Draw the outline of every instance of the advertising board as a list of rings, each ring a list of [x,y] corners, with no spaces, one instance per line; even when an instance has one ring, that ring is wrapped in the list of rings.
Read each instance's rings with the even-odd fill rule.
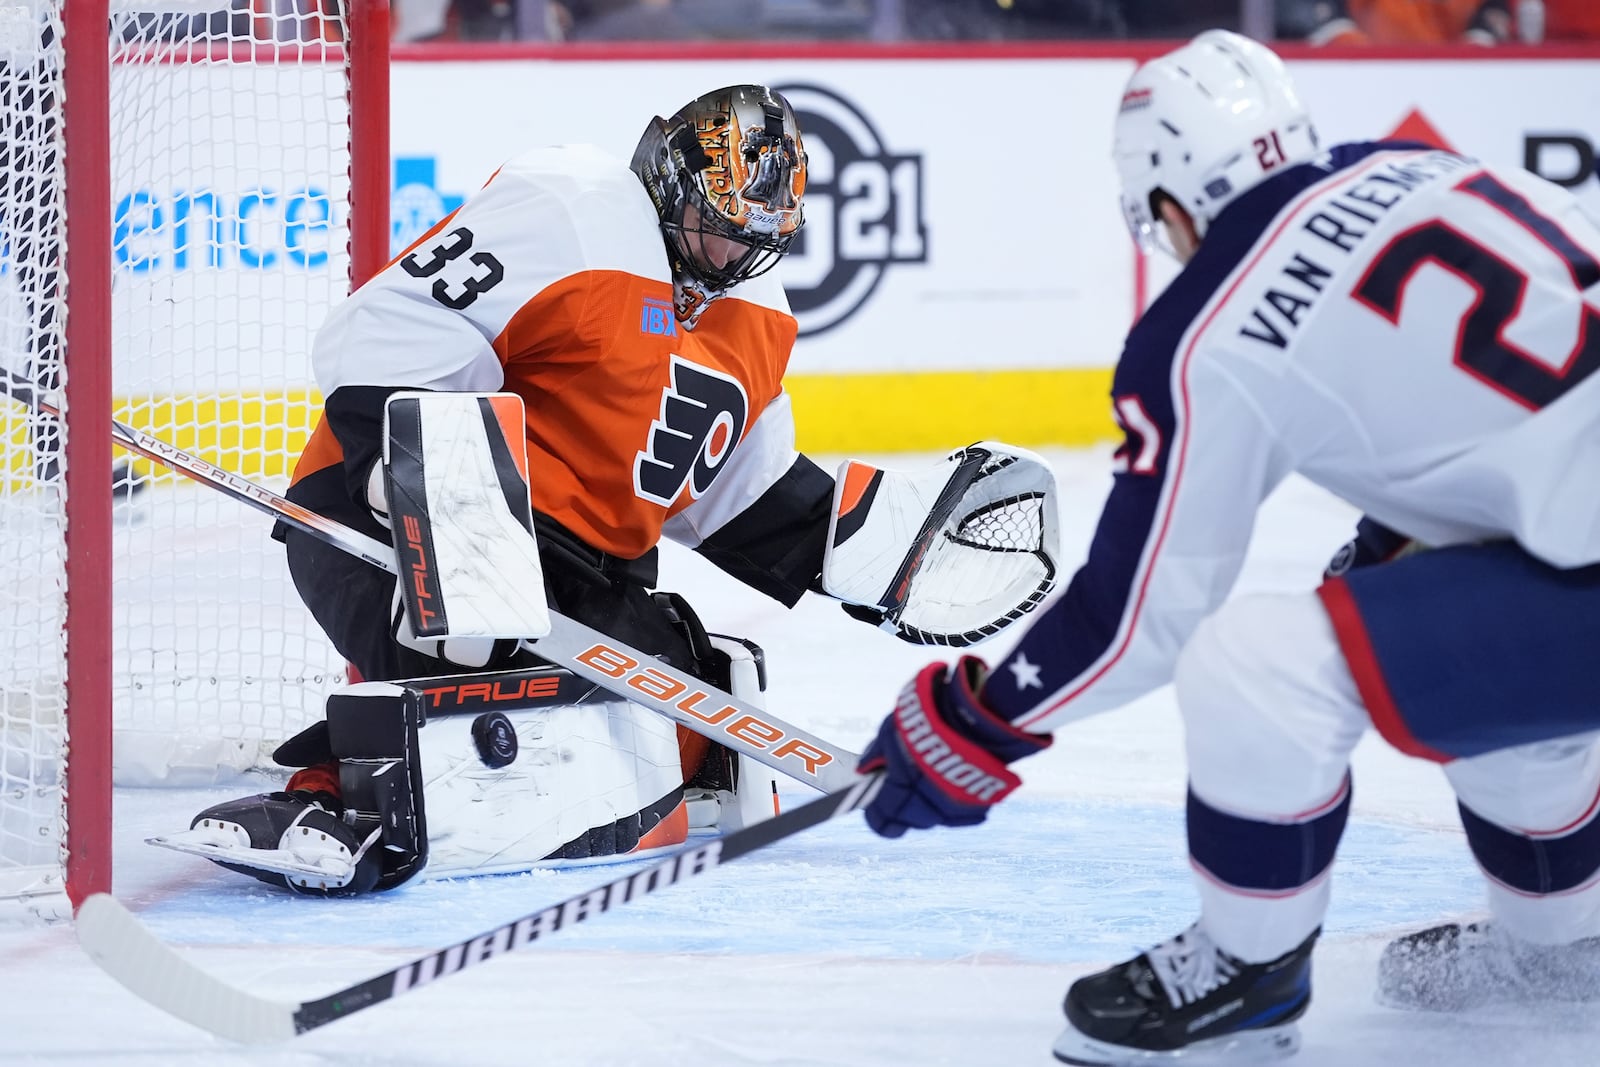
[[[402,50],[392,72],[393,241],[396,251],[457,205],[520,149],[551,143],[590,142],[627,159],[646,120],[718,85],[757,80],[785,91],[800,114],[810,161],[806,230],[781,269],[801,331],[788,376],[804,448],[832,453],[944,448],[991,436],[1022,444],[1081,443],[1109,436],[1107,382],[1126,329],[1176,270],[1158,259],[1139,263],[1121,221],[1109,148],[1117,100],[1136,56],[1064,46],[1008,53],[992,46],[966,54],[857,49],[744,55],[656,50],[572,60],[550,50]],[[307,390],[309,338],[344,286],[346,251],[329,237],[344,212],[342,179],[320,147],[303,156],[303,177],[265,182],[248,150],[221,158],[184,136],[185,114],[173,114],[171,150],[149,145],[141,158],[164,160],[160,174],[117,172],[115,186],[119,394],[144,394],[173,379],[168,353],[204,353],[211,373],[246,397]],[[1600,57],[1537,58],[1465,51],[1424,58],[1295,51],[1289,61],[1326,142],[1396,136],[1433,140],[1494,165],[1528,168],[1571,189],[1600,216]],[[206,82],[166,96],[199,110],[208,94],[256,95],[267,109],[330,96],[325,72],[309,71],[305,94],[258,91],[262,73],[242,65],[211,70]],[[193,78],[179,63],[138,73],[139,78]]]

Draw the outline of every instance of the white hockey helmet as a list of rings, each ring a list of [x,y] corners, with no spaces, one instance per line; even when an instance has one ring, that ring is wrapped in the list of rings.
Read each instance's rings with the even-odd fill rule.
[[[1144,252],[1159,246],[1154,193],[1165,193],[1190,214],[1201,237],[1224,207],[1275,169],[1314,156],[1319,146],[1312,122],[1281,59],[1267,47],[1228,30],[1206,31],[1179,49],[1144,64],[1129,78],[1116,122],[1113,152],[1121,183],[1123,209],[1132,233]]]

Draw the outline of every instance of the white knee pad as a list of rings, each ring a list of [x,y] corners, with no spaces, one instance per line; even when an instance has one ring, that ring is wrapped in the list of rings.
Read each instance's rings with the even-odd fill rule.
[[[1600,789],[1600,735],[1590,734],[1511,748],[1450,762],[1443,769],[1459,799],[1479,816],[1523,834],[1547,834],[1592,815]]]
[[[1201,624],[1178,660],[1175,679],[1178,703],[1184,719],[1191,788],[1205,801],[1237,815],[1270,819],[1288,817],[1321,804],[1342,787],[1350,753],[1370,721],[1320,601],[1313,594],[1248,596],[1233,600]]]

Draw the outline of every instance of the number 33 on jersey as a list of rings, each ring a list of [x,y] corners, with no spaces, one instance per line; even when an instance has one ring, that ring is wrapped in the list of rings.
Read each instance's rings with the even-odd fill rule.
[[[631,559],[656,544],[667,521],[683,512],[732,515],[754,500],[794,461],[792,416],[780,385],[797,328],[775,274],[749,280],[709,307],[691,331],[674,319],[672,277],[654,211],[637,177],[622,163],[586,146],[565,146],[532,151],[505,165],[478,194],[428,232],[334,312],[317,337],[314,352],[318,382],[330,397],[336,390],[379,393],[394,387],[517,392],[525,401],[534,507],[603,551]],[[296,479],[340,461],[339,443],[327,426],[320,426],[296,473]],[[737,478],[719,478],[740,441],[749,443]]]

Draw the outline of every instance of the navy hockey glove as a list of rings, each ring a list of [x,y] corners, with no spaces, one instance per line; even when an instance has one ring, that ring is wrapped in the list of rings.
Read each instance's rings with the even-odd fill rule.
[[[1048,747],[1053,738],[1020,730],[986,708],[977,694],[988,667],[975,656],[964,656],[952,666],[937,662],[922,669],[900,694],[894,711],[885,719],[876,738],[866,748],[857,767],[861,773],[884,771],[884,782],[875,799],[863,810],[868,825],[878,834],[889,839],[901,836],[907,829],[927,829],[938,825],[967,826],[983,822],[991,808],[1021,783],[1005,764]]]

